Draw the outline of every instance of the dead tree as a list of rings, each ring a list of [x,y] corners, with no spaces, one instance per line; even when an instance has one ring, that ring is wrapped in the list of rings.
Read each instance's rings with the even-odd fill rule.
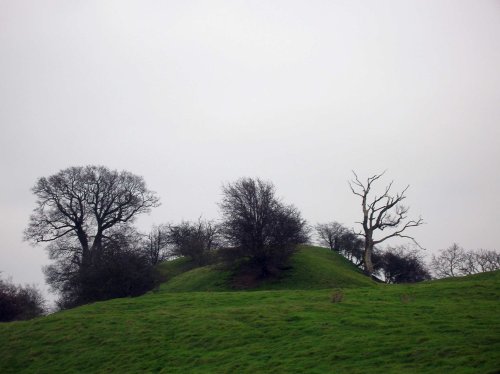
[[[364,249],[363,260],[366,274],[372,275],[374,270],[372,259],[373,249],[375,245],[394,237],[407,238],[413,241],[416,245],[420,247],[415,238],[404,233],[408,228],[419,226],[424,223],[422,218],[415,220],[407,220],[407,214],[409,207],[402,205],[401,202],[406,199],[405,193],[409,187],[404,188],[402,192],[397,193],[392,196],[390,192],[393,182],[386,186],[384,191],[381,195],[370,198],[370,194],[373,183],[377,181],[385,172],[367,178],[366,183],[361,182],[353,170],[354,178],[349,183],[352,193],[360,197],[362,201],[363,220],[355,223],[361,224],[363,228],[363,232],[357,233],[364,238]],[[387,230],[392,230],[378,239],[374,238],[374,234],[379,231]]]

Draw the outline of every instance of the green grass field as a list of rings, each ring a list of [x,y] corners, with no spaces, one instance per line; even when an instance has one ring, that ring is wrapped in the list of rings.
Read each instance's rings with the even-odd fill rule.
[[[342,258],[324,249],[304,248],[293,257],[292,267],[280,281],[260,285],[257,291],[230,291],[230,274],[210,267],[193,269],[185,259],[163,264],[162,269],[168,280],[158,291],[138,298],[117,299],[93,304],[30,321],[0,324],[0,373],[144,372],[175,373],[392,373],[499,373],[500,366],[500,272],[487,273],[469,277],[420,283],[415,285],[383,285],[373,283]],[[342,302],[332,303],[332,292],[342,288]]]

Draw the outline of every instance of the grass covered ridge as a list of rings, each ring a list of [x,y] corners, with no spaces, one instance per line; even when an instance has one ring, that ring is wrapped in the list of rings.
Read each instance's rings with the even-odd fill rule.
[[[331,301],[332,289],[302,289],[218,292],[171,292],[164,290],[136,298],[118,299],[93,304],[30,321],[0,324],[0,373],[110,372],[211,373],[302,372],[317,373],[497,373],[500,365],[500,271],[469,277],[407,285],[344,286],[343,300],[337,304]],[[319,269],[311,279],[323,278]],[[187,276],[190,271],[172,277],[170,282],[182,275]]]

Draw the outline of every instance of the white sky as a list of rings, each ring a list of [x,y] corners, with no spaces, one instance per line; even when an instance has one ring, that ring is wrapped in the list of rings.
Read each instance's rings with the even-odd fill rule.
[[[44,283],[41,266],[48,263],[42,246],[33,248],[21,239],[35,201],[30,190],[38,177],[49,176],[68,166],[100,164],[142,175],[150,187],[161,195],[163,205],[138,222],[140,226],[199,217],[217,218],[221,184],[245,175],[272,180],[286,202],[295,204],[311,224],[335,219],[351,227],[360,215],[359,202],[346,186],[352,168],[364,177],[388,169],[384,183],[394,179],[396,190],[410,184],[407,201],[415,218],[421,215],[428,224],[413,231],[429,254],[456,241],[466,248],[498,248],[500,193],[500,1],[287,1],[44,1],[0,0],[0,239],[0,270],[16,282]]]

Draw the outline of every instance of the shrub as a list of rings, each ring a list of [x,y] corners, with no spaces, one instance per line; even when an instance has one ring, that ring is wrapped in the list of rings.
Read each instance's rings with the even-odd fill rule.
[[[106,240],[105,244],[99,252],[94,252],[85,267],[73,265],[72,258],[58,257],[56,262],[44,269],[48,283],[62,295],[57,304],[60,309],[65,309],[96,301],[132,296],[138,296],[154,288],[159,281],[155,269],[147,255],[135,246],[135,242],[121,232],[117,232]]]
[[[26,320],[45,314],[45,301],[40,291],[34,286],[25,285],[25,286],[16,285],[9,281],[0,279],[0,322],[5,322],[17,320]]]
[[[416,250],[411,250],[403,246],[398,246],[400,247],[389,248],[384,252],[380,252],[380,258],[376,263],[380,268],[386,283],[413,283],[431,279],[431,276],[422,258]]]
[[[168,228],[168,242],[173,245],[172,254],[176,256],[188,257],[199,265],[208,263],[215,249],[219,248],[220,244],[220,228],[214,222],[199,219],[198,222],[191,222],[185,221],[177,225],[170,225]]]

